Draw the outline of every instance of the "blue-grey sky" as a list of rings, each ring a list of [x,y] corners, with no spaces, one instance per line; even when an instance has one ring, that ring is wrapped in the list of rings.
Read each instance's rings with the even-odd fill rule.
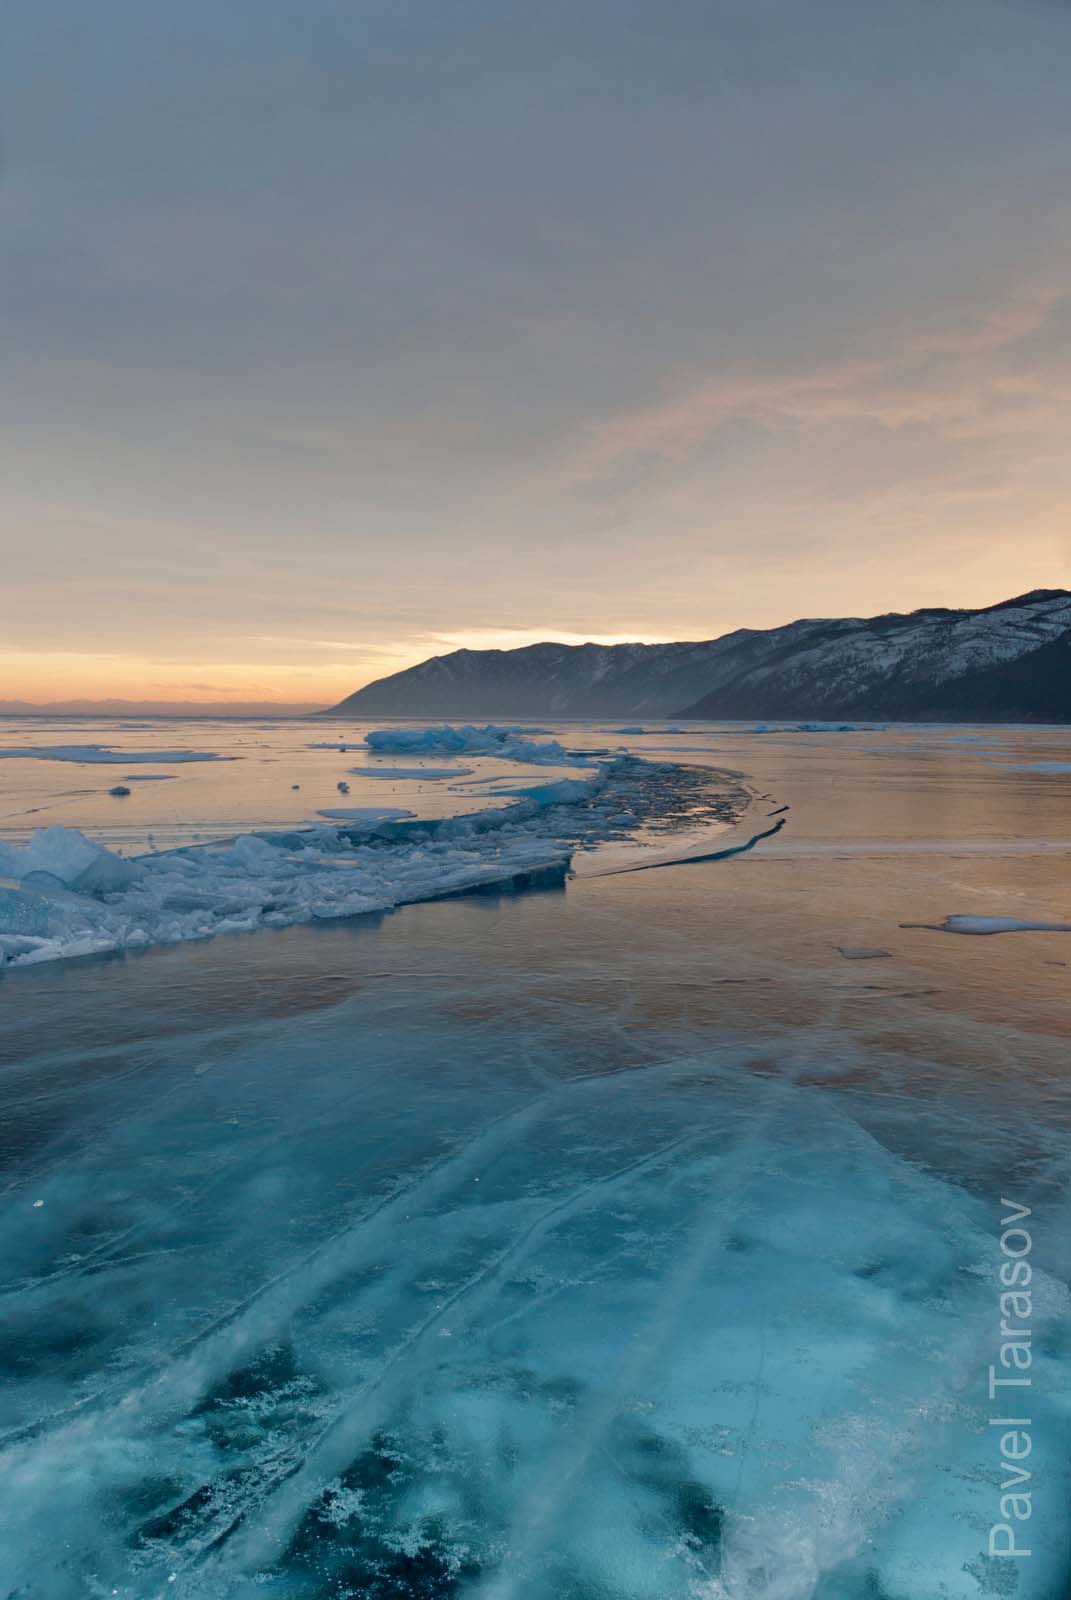
[[[37,0],[9,11],[0,53],[4,616],[0,640],[0,696],[329,699],[380,673],[459,643],[514,643],[537,637],[699,637],[811,615],[986,602],[1040,584],[1068,582],[1071,514],[1071,3],[1057,0],[592,0]]]

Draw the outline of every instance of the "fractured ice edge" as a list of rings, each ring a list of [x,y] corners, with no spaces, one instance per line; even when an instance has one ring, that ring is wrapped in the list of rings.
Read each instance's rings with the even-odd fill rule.
[[[629,837],[645,820],[662,827],[679,810],[690,822],[729,820],[744,795],[720,784],[712,772],[622,758],[600,763],[593,774],[511,787],[514,804],[442,820],[408,820],[394,808],[332,808],[328,823],[287,832],[248,834],[229,841],[123,859],[75,830],[58,827],[39,830],[27,846],[0,845],[0,921],[0,964],[25,965],[66,958],[384,911],[400,905],[485,889],[561,885],[575,850]]]

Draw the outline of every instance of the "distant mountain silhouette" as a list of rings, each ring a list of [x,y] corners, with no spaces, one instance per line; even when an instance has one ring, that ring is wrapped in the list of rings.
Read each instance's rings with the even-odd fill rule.
[[[321,708],[313,703],[280,703],[268,701],[222,701],[212,702],[110,699],[74,699],[42,703],[19,700],[0,700],[0,716],[117,718],[130,717],[153,717],[187,720],[199,718],[302,717],[317,713]]]
[[[440,718],[548,717],[845,718],[868,720],[1071,720],[1071,590],[1045,588],[977,610],[936,608],[864,619],[803,619],[772,630],[742,629],[706,642],[570,646],[551,642],[510,650],[459,650],[379,680],[349,696],[329,713]]]

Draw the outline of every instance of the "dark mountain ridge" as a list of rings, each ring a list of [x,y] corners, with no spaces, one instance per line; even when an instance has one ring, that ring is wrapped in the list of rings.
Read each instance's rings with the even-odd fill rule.
[[[868,618],[803,619],[768,630],[741,629],[712,640],[663,644],[569,645],[549,642],[508,650],[458,650],[369,684],[334,707],[330,714],[441,718],[564,717],[819,718],[877,720],[1071,720],[1071,590],[1043,589],[976,609],[929,608]]]

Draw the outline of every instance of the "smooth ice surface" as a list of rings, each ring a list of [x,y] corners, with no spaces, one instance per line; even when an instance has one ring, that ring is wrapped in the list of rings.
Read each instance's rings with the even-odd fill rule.
[[[1065,1130],[1046,1126],[1058,1080],[1019,1071],[1017,1120],[968,1085],[979,1061],[943,1065],[944,1096],[918,1098],[909,1056],[838,1033],[834,1022],[776,1024],[752,1040],[682,1017],[653,1021],[658,975],[634,970],[630,1004],[607,988],[615,962],[597,955],[570,997],[553,975],[553,914],[496,967],[511,930],[448,906],[419,942],[320,957],[357,966],[352,992],[250,1017],[232,1010],[248,979],[188,952],[180,993],[119,969],[101,992],[109,1024],[78,1047],[78,1031],[41,1038],[4,1081],[13,1177],[0,1209],[5,1301],[0,1591],[27,1600],[176,1596],[189,1600],[365,1600],[992,1600],[1000,1574],[984,1550],[1001,1480],[984,1379],[997,1344],[1000,1193],[941,1171],[940,1149],[951,1143],[963,1173],[1014,1168],[1037,1210],[1032,1311],[1032,1560],[1021,1569],[1015,1600],[1063,1600],[1069,1309],[1057,1198],[1067,1165]],[[314,964],[295,986],[282,970],[250,974],[296,995],[317,985]]]
[[[567,840],[597,871],[643,827],[671,850],[707,792],[703,765],[611,769],[595,798],[542,808],[530,793],[480,819],[431,816],[230,841],[133,862],[138,879],[101,910],[182,917],[266,928],[260,936],[6,971],[0,980],[0,1263],[1,1595],[38,1600],[763,1600],[1067,1600],[1069,1342],[1067,973],[1063,935],[953,940],[934,930],[948,906],[1057,920],[1070,849],[1055,844],[1063,802],[1043,775],[995,773],[984,752],[927,731],[874,756],[843,737],[750,741],[746,758],[760,810],[790,817],[777,839],[733,859],[571,880],[553,892],[412,905],[390,917],[265,927],[348,887],[417,888],[488,867],[487,850]],[[999,1346],[1002,1195],[1032,1209],[1031,1558],[1013,1569],[985,1553],[1003,1476],[985,1383]],[[98,839],[50,838],[0,893],[20,907],[28,945],[89,898],[70,884],[102,864]],[[323,751],[321,804],[339,769]],[[567,776],[515,772],[513,788]]]

